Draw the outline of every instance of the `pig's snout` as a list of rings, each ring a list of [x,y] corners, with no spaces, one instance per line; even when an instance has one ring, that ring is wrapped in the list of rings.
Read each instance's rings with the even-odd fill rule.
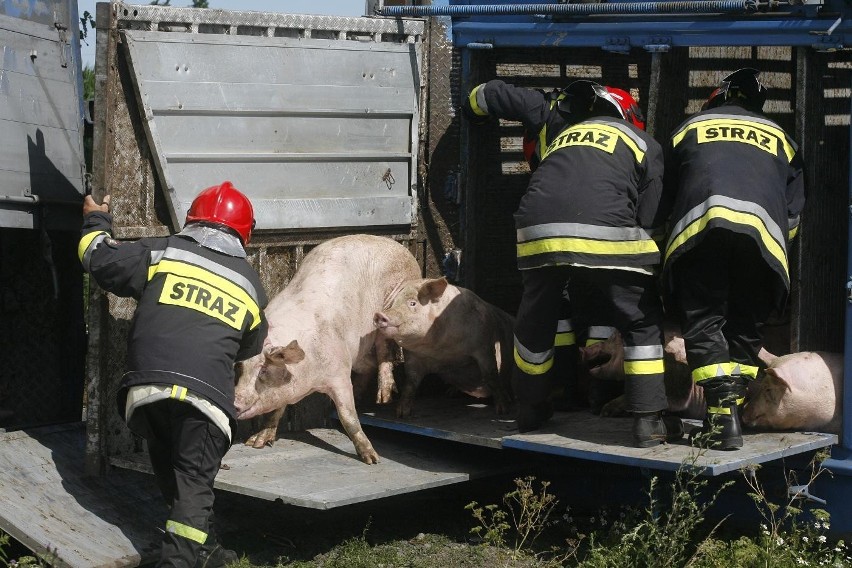
[[[391,324],[390,319],[385,314],[381,312],[377,312],[374,316],[374,324],[376,328],[383,329],[388,328]]]

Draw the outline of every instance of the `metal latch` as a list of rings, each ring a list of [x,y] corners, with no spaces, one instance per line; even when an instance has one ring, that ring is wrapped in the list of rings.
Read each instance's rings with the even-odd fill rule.
[[[816,502],[817,503],[825,505],[826,504],[826,500],[810,494],[809,489],[809,485],[793,485],[788,488],[788,495],[793,498],[799,499],[803,499]]]
[[[63,68],[67,68],[68,64],[67,50],[68,46],[68,27],[61,23],[55,21],[54,26],[57,31],[58,31],[59,41],[60,61]]]

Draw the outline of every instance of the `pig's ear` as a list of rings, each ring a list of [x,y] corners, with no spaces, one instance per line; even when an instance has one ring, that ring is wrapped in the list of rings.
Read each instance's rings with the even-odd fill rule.
[[[432,302],[437,300],[442,296],[448,285],[448,280],[444,277],[428,280],[422,284],[418,293],[418,300],[422,303]]]
[[[766,379],[769,387],[781,392],[792,391],[790,383],[786,380],[778,375],[774,369],[768,368],[766,371]]]
[[[298,363],[304,359],[305,353],[298,344],[296,340],[292,340],[286,347],[278,346],[267,347],[263,352],[265,358],[268,364],[278,366],[284,366],[288,364]]]

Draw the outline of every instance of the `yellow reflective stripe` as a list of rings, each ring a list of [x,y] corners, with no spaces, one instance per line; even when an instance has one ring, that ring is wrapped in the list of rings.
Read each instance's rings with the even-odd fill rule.
[[[555,341],[554,346],[559,347],[575,345],[576,343],[576,338],[574,332],[565,332],[561,333],[557,333],[555,337]]]
[[[589,346],[605,341],[605,339],[599,338],[588,338],[585,343],[585,346]]]
[[[166,524],[166,531],[173,534],[183,537],[201,544],[205,543],[207,539],[207,533],[192,527],[169,519]]]
[[[555,252],[570,252],[603,255],[628,255],[651,254],[660,252],[653,240],[631,241],[601,241],[571,237],[553,237],[544,239],[517,244],[517,257],[524,257]]]
[[[718,218],[727,220],[737,224],[750,226],[758,231],[762,242],[771,255],[775,257],[784,268],[785,274],[789,279],[789,272],[785,250],[773,239],[767,230],[765,224],[759,216],[749,213],[734,210],[717,205],[709,208],[706,213],[691,223],[674,239],[670,242],[665,255],[667,260],[673,252],[691,238],[703,231],[712,219]]]
[[[516,364],[521,371],[529,375],[540,375],[545,373],[551,369],[553,365],[554,360],[553,356],[549,358],[541,364],[535,364],[525,361],[520,355],[516,347],[514,350],[514,359]]]
[[[797,226],[788,231],[788,240],[793,240],[796,236],[798,232],[799,227]]]
[[[105,231],[97,231],[88,233],[82,237],[78,246],[78,259],[82,262],[86,251],[94,239],[101,235],[109,235],[109,233]]]
[[[480,84],[471,91],[469,95],[469,103],[472,110],[476,115],[481,116],[488,116],[487,112],[480,108],[477,102],[477,95],[478,91],[484,87],[484,84]]]
[[[694,382],[698,382],[722,376],[726,376],[732,374],[735,363],[725,362],[727,363],[717,363],[700,367],[693,370],[691,375]]]
[[[708,414],[715,414],[730,415],[732,411],[730,407],[716,407],[708,406],[707,409]]]
[[[186,396],[188,391],[186,387],[184,387],[177,385],[173,385],[170,394],[170,398],[176,399],[182,401],[184,400]]]
[[[661,374],[665,372],[664,365],[662,358],[657,360],[629,361],[624,361],[623,368],[626,375],[640,375]]]
[[[165,259],[149,267],[148,276],[149,281],[159,272],[169,273],[195,279],[215,287],[240,301],[245,305],[252,317],[251,329],[257,328],[261,321],[260,308],[252,297],[246,291],[229,280],[205,269],[181,262]]]
[[[739,364],[740,368],[740,374],[751,379],[755,379],[757,376],[759,370],[757,366],[753,366],[749,365]]]

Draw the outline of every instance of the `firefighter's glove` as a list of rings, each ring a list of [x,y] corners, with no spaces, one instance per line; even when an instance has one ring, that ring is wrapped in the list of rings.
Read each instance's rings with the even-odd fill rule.
[[[461,106],[463,115],[470,123],[478,126],[486,124],[491,119],[486,109],[482,108],[482,103],[478,102],[482,100],[481,91],[484,86],[484,84],[474,88],[462,102]]]

